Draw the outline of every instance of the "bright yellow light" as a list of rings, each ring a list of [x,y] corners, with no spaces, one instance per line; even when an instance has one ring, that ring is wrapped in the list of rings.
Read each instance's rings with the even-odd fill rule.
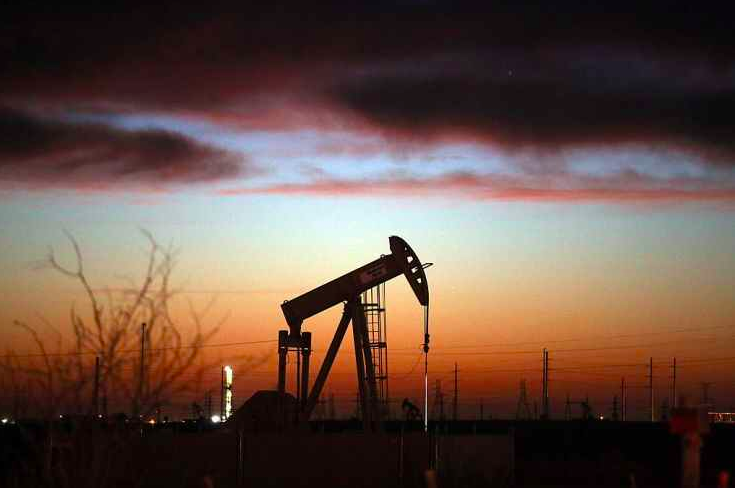
[[[150,419],[148,422],[149,424],[154,425],[156,423],[154,419]]]
[[[213,415],[211,418],[212,423],[220,423],[221,421],[221,419],[219,415]]]
[[[233,370],[230,366],[226,366],[224,367],[225,375],[225,383],[227,387],[231,386],[232,385],[233,375]]]

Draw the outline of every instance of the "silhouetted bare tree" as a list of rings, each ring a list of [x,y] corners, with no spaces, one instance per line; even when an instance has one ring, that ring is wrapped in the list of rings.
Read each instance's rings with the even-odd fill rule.
[[[3,358],[3,385],[16,393],[15,403],[20,402],[19,395],[33,396],[35,406],[43,406],[45,415],[55,415],[63,411],[84,413],[92,411],[92,392],[95,356],[100,358],[100,398],[110,397],[128,404],[133,415],[149,415],[176,396],[198,387],[205,367],[201,362],[200,351],[217,331],[224,319],[213,326],[205,326],[204,321],[214,303],[213,298],[203,310],[198,310],[188,301],[192,332],[185,339],[180,326],[173,319],[170,309],[172,299],[181,291],[172,287],[171,278],[176,262],[177,250],[170,246],[161,246],[148,231],[142,230],[148,244],[148,256],[143,278],[138,281],[131,278],[124,288],[94,288],[85,272],[83,256],[79,245],[72,235],[66,232],[75,254],[74,265],[61,264],[52,248],[45,259],[36,264],[38,268],[50,269],[75,281],[83,290],[86,304],[82,310],[74,304],[69,311],[74,344],[63,350],[62,334],[48,322],[43,322],[56,333],[57,341],[52,351],[36,329],[21,321],[14,322],[30,334],[38,350],[36,361],[23,361],[11,352]],[[142,323],[146,323],[144,355],[140,354]]]

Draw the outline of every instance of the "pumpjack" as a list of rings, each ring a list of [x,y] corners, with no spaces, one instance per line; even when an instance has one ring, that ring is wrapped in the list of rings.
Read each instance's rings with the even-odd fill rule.
[[[361,293],[403,274],[406,278],[420,304],[426,308],[429,304],[429,293],[425,270],[429,264],[423,265],[411,247],[401,237],[391,236],[389,240],[390,253],[295,298],[285,301],[281,307],[289,329],[279,331],[278,340],[278,398],[285,398],[286,372],[286,359],[289,351],[296,351],[296,400],[298,421],[307,422],[317,403],[349,324],[352,324],[360,407],[365,430],[378,430],[381,420],[378,405],[378,396],[372,356],[365,316],[361,301]],[[304,320],[342,302],[344,303],[343,313],[313,386],[309,391],[309,363],[311,351],[311,332],[300,331]],[[429,334],[425,311],[424,339],[423,348],[425,354],[429,349]]]

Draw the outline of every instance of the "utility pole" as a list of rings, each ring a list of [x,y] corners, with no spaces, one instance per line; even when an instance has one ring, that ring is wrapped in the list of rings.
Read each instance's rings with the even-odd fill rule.
[[[625,422],[627,414],[627,397],[625,377],[622,377],[621,382],[621,421]]]
[[[455,423],[458,419],[458,366],[455,361],[454,374],[454,385],[453,408],[453,420]]]
[[[619,396],[615,395],[613,401],[613,406],[612,419],[613,421],[617,421],[619,420],[618,415],[618,397]]]
[[[484,409],[483,400],[484,399],[480,398],[480,420],[483,421],[484,419]]]
[[[649,391],[650,413],[650,421],[655,423],[655,409],[654,400],[653,377],[653,361],[651,356],[649,363]]]
[[[145,356],[146,323],[144,321],[141,325],[141,336],[140,367],[139,376],[138,391],[135,408],[134,416],[137,417],[139,416],[144,388]]]
[[[542,419],[547,420],[549,419],[549,396],[548,383],[549,379],[548,356],[548,351],[545,347],[543,350],[543,375],[542,380],[543,384],[542,389]]]
[[[96,356],[95,359],[94,387],[93,394],[93,413],[96,418],[99,414],[99,364],[100,366],[99,360],[99,356]]]
[[[519,398],[517,406],[516,416],[516,420],[531,420],[531,415],[530,408],[527,397],[526,383],[526,379],[520,379],[520,387]]]
[[[672,383],[671,398],[671,402],[672,408],[676,409],[678,404],[677,397],[676,374],[676,359],[674,356],[672,366]]]
[[[546,373],[547,375],[546,366],[546,350],[544,347],[543,351],[542,362],[542,381],[541,404],[541,415],[543,419],[545,401],[546,395]]]

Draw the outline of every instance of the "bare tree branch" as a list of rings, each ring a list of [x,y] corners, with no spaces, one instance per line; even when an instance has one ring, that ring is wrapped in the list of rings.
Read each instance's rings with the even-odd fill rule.
[[[191,393],[192,384],[199,384],[204,368],[215,366],[201,363],[201,350],[217,332],[227,317],[210,326],[205,325],[205,317],[211,313],[216,300],[212,299],[199,311],[189,302],[189,317],[193,331],[184,339],[180,326],[172,316],[170,306],[180,291],[171,285],[178,252],[172,245],[161,246],[148,230],[139,229],[147,243],[147,257],[142,280],[126,279],[127,287],[120,292],[114,292],[108,287],[98,289],[92,286],[85,271],[83,255],[80,245],[71,233],[64,231],[74,252],[75,262],[73,266],[62,265],[51,247],[45,260],[34,265],[38,269],[49,269],[76,281],[84,292],[92,324],[73,303],[69,312],[70,329],[73,336],[66,354],[51,354],[39,332],[21,320],[14,322],[29,334],[40,354],[39,364],[21,365],[17,357],[9,354],[0,365],[2,380],[16,391],[21,391],[21,377],[30,378],[27,387],[47,397],[47,414],[57,414],[60,410],[84,412],[91,408],[92,379],[94,375],[94,356],[100,357],[100,390],[113,395],[115,403],[126,402],[134,415],[151,413],[180,394]],[[140,361],[140,340],[140,325],[147,323],[144,374],[139,379]],[[62,336],[52,324],[40,317],[45,326],[57,333],[56,349],[62,350]],[[195,382],[183,380],[192,375],[199,379]],[[30,399],[31,391],[24,393]]]

